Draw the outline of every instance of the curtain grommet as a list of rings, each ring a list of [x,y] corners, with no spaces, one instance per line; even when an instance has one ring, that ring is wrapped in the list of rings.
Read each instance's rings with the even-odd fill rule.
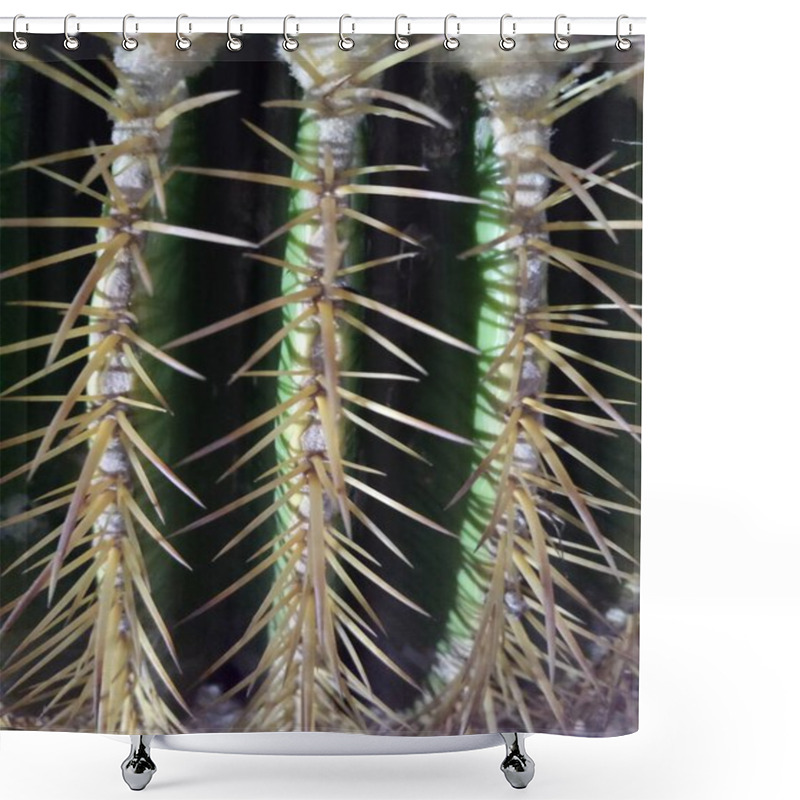
[[[499,47],[506,52],[513,50],[516,45],[516,40],[511,36],[505,34],[504,27],[505,20],[512,18],[512,14],[503,14],[500,20],[500,36]],[[512,21],[512,34],[516,34],[516,23]]]
[[[443,47],[450,52],[456,49],[460,46],[460,41],[457,37],[460,32],[460,22],[456,21],[456,36],[451,36],[448,32],[449,19],[457,19],[456,14],[449,14],[445,16],[444,25],[444,36]]]
[[[183,14],[179,14],[176,19],[176,40],[175,45],[178,50],[183,51],[188,50],[193,42],[180,31],[180,21],[184,18],[188,18],[188,14]],[[191,33],[191,23],[188,27]]]
[[[292,15],[288,15],[284,17],[283,30],[283,34],[284,40],[282,44],[285,51],[290,52],[297,50],[299,43],[298,39],[293,37],[288,34],[288,24],[289,20],[293,20],[297,18]],[[299,23],[296,26],[296,33],[299,33]]]
[[[410,36],[410,23],[407,23],[408,30],[406,35],[402,36],[399,32],[399,21],[402,19],[409,19],[406,15],[402,14],[395,17],[395,36],[394,47],[399,51],[407,50],[410,45],[409,39],[406,37]]]
[[[12,45],[15,50],[19,51],[23,51],[27,49],[29,45],[29,43],[27,39],[19,35],[17,28],[18,20],[25,19],[25,15],[19,14],[14,16],[13,21],[13,40]],[[26,30],[27,28],[27,22],[26,24]]]
[[[134,50],[138,47],[139,43],[136,38],[128,36],[127,29],[127,21],[130,19],[135,18],[133,14],[128,14],[123,17],[122,28],[122,35],[123,37],[121,43],[122,48],[129,52]]]
[[[568,18],[566,14],[560,14],[555,17],[554,26],[554,50],[561,52],[566,51],[569,47],[570,43],[568,39],[560,34],[558,28],[559,20]],[[569,36],[571,31],[571,25],[568,20],[566,28],[566,35]]]
[[[340,17],[339,24],[339,40],[338,45],[341,50],[346,51],[352,50],[355,44],[353,37],[344,36],[343,29],[344,19],[352,19],[352,15],[345,14]],[[352,32],[354,32],[355,28],[355,24],[351,22]]]
[[[74,51],[78,49],[80,45],[80,41],[77,37],[70,34],[68,30],[68,24],[70,19],[76,18],[76,15],[70,13],[65,16],[64,21],[64,38],[63,45],[66,50],[70,51]],[[76,31],[79,31],[79,24],[76,24]]]
[[[241,39],[232,35],[231,28],[232,20],[240,18],[236,15],[229,15],[227,23],[227,32],[228,40],[226,44],[228,50],[232,52],[237,52],[242,49],[243,43]],[[240,24],[240,34],[242,31],[242,27]]]

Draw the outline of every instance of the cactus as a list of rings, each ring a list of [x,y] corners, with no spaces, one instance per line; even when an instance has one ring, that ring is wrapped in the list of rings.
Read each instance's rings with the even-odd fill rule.
[[[143,728],[180,729],[180,722],[155,687],[154,674],[158,674],[174,699],[188,712],[141,622],[136,596],[146,608],[177,665],[177,657],[170,636],[151,594],[139,541],[140,531],[152,537],[169,556],[187,565],[138,503],[132,488],[136,481],[163,523],[165,517],[142,462],[149,462],[195,502],[201,502],[137,432],[132,416],[137,409],[166,412],[166,402],[141,362],[144,353],[194,377],[202,377],[148,342],[137,331],[132,298],[137,287],[152,295],[155,288],[144,255],[146,234],[157,233],[247,244],[242,240],[177,227],[149,218],[148,207],[154,196],[162,216],[166,208],[161,162],[169,143],[172,120],[189,109],[230,96],[231,92],[191,99],[182,98],[185,74],[197,66],[197,57],[166,69],[160,63],[168,38],[154,37],[139,51],[118,50],[109,70],[117,80],[116,91],[101,83],[107,97],[50,66],[28,58],[21,59],[104,109],[112,122],[111,143],[49,156],[20,164],[43,171],[96,198],[102,205],[101,217],[57,217],[4,219],[4,226],[97,228],[97,243],[18,266],[10,274],[24,274],[86,254],[98,254],[71,302],[49,304],[63,314],[56,333],[13,344],[11,350],[48,346],[44,368],[5,389],[8,396],[84,357],[87,362],[65,394],[54,397],[59,404],[48,426],[25,438],[40,441],[32,460],[2,476],[3,482],[26,472],[30,479],[45,461],[76,447],[88,446],[77,480],[47,493],[48,502],[20,515],[16,521],[29,521],[50,508],[67,506],[63,522],[33,549],[55,540],[55,552],[8,616],[4,626],[10,626],[44,587],[51,605],[59,577],[82,565],[81,576],[21,643],[8,675],[36,662],[15,683],[23,685],[84,634],[89,634],[84,655],[60,671],[56,680],[43,680],[27,691],[26,700],[49,697],[45,710],[59,708],[53,723],[74,724],[90,707],[97,729],[128,730]],[[79,184],[43,166],[84,155],[95,161]],[[57,361],[67,339],[85,337],[89,345]],[[135,399],[132,385],[138,378],[161,406]],[[66,557],[82,544],[89,548],[64,569]],[[97,177],[102,179],[106,195],[89,188]],[[57,433],[67,430],[61,444],[53,446]]]
[[[548,305],[546,296],[548,264],[568,268],[615,302],[614,306],[640,325],[639,312],[581,263],[581,257],[549,242],[545,209],[567,193],[578,197],[616,243],[616,222],[609,222],[580,180],[608,180],[557,159],[547,148],[554,106],[561,100],[557,69],[542,44],[532,46],[539,64],[532,70],[529,55],[522,61],[484,43],[463,65],[473,73],[484,112],[476,129],[476,168],[483,181],[482,194],[497,204],[481,211],[476,226],[476,245],[460,257],[477,256],[485,284],[486,301],[479,317],[478,343],[484,356],[481,372],[486,377],[475,407],[475,427],[483,447],[478,465],[451,502],[470,501],[476,510],[465,523],[461,536],[478,557],[469,559],[460,578],[462,597],[429,678],[432,699],[420,714],[420,725],[459,733],[497,727],[499,718],[515,718],[515,708],[527,730],[539,727],[520,698],[520,684],[533,678],[561,730],[569,728],[566,710],[554,687],[557,661],[582,673],[590,683],[596,680],[576,637],[589,635],[556,600],[556,587],[593,610],[551,555],[555,547],[553,529],[565,512],[551,504],[554,494],[566,497],[590,538],[593,557],[586,567],[624,578],[590,508],[595,501],[577,487],[559,452],[576,458],[636,502],[635,496],[616,478],[544,424],[548,414],[577,425],[590,419],[557,406],[546,392],[548,367],[560,369],[580,391],[572,400],[596,404],[609,419],[591,419],[591,424],[637,436],[638,432],[562,354],[549,333],[559,331],[638,341],[637,332],[607,330],[605,321],[581,312],[603,309],[601,304]],[[593,88],[613,86],[613,72]],[[550,175],[562,181],[551,195]]]
[[[0,347],[10,366],[3,387],[3,514],[0,549],[9,583],[0,600],[0,721],[9,728],[31,712],[41,728],[163,732],[193,730],[346,730],[354,732],[457,733],[518,729],[600,733],[634,729],[636,656],[637,480],[638,270],[628,266],[639,199],[629,180],[639,169],[606,153],[585,165],[558,152],[560,129],[569,118],[601,109],[606,97],[629,105],[620,140],[636,137],[636,113],[620,93],[641,76],[640,57],[613,53],[613,40],[593,40],[556,55],[542,37],[522,37],[514,52],[501,51],[492,36],[448,55],[433,38],[396,52],[390,37],[372,36],[347,53],[329,36],[304,36],[299,50],[252,63],[218,49],[222,38],[206,34],[180,54],[169,36],[147,36],[132,54],[99,36],[91,59],[18,53],[2,45],[1,277],[11,296]],[[29,153],[17,111],[31,83],[100,112],[64,131],[69,144]],[[74,191],[75,214],[20,193],[27,179]],[[50,266],[69,274],[49,286]],[[50,419],[38,409],[56,403]]]

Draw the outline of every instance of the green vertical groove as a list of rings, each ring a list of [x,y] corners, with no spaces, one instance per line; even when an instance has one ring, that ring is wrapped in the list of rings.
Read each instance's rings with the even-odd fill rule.
[[[453,670],[452,648],[463,656],[469,649],[481,610],[484,606],[487,581],[494,560],[483,550],[475,551],[491,516],[496,497],[494,485],[485,477],[477,481],[464,505],[468,508],[459,534],[466,564],[460,571],[455,613],[450,615],[447,633],[440,646],[441,665],[433,668],[431,691],[434,695],[443,689],[444,673]],[[480,273],[482,285],[482,302],[478,312],[475,340],[481,355],[478,362],[479,374],[486,376],[494,361],[507,345],[519,304],[517,289],[519,266],[517,252],[502,246],[476,256],[473,267]],[[491,137],[485,125],[478,125],[476,132],[476,172],[481,197],[493,205],[480,208],[475,225],[475,245],[487,244],[508,233],[511,214],[500,206],[505,196],[499,184],[501,172],[500,163],[493,154]],[[502,430],[504,421],[498,413],[498,397],[508,396],[512,380],[510,365],[505,364],[482,383],[476,395],[474,407],[474,437],[479,446],[478,455],[492,448]],[[481,463],[478,458],[472,465],[474,470]]]

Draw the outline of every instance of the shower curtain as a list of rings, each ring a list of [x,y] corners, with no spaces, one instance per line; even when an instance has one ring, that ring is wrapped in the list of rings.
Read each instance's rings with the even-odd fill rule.
[[[67,51],[60,36],[36,35],[24,51],[0,42],[0,351],[2,355],[0,481],[0,728],[154,734],[223,731],[331,731],[401,735],[439,735],[518,731],[600,736],[637,730],[639,528],[642,41],[620,51],[615,37],[575,37],[560,51],[549,35],[523,35],[501,49],[497,35],[465,36],[454,50],[435,37],[354,36],[350,50],[331,35],[251,36],[238,48],[223,34],[194,35],[184,51],[169,34],[143,34],[126,50],[118,34],[82,35],[79,49]]]

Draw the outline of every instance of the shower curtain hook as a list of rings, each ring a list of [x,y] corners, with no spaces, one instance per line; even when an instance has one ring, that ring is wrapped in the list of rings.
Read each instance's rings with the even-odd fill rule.
[[[291,37],[288,33],[287,29],[289,20],[293,20],[297,18],[291,15],[287,15],[284,19],[283,30],[284,41],[283,42],[283,47],[287,52],[291,52],[295,50],[299,47],[299,43],[298,39]],[[296,33],[299,33],[299,23],[296,26]]]
[[[231,32],[231,23],[233,19],[239,19],[238,15],[231,15],[228,17],[227,28],[228,41],[226,47],[233,52],[240,50],[242,47],[242,39],[233,36]],[[242,30],[242,26],[240,24],[240,34]]]
[[[345,19],[352,19],[351,15],[345,14],[340,17],[339,24],[339,46],[341,50],[346,51],[350,50],[354,47],[355,41],[350,37],[346,37],[343,33],[343,24]],[[351,23],[353,33],[355,30],[355,24]]]
[[[559,33],[558,28],[559,19],[566,19],[568,15],[560,14],[555,17],[554,28],[555,39],[554,42],[554,48],[558,51],[562,52],[568,49],[570,42]],[[570,36],[570,23],[567,21],[567,36]]]
[[[133,14],[128,14],[123,17],[122,28],[122,35],[123,37],[121,45],[126,51],[132,51],[136,49],[139,43],[137,39],[128,36],[127,31],[127,19],[135,18]],[[138,23],[135,28],[138,30]]]
[[[399,32],[399,23],[400,19],[409,19],[406,15],[402,14],[395,17],[395,40],[394,45],[397,50],[405,50],[410,46],[410,42],[406,37],[410,35],[410,23],[407,22],[408,31],[406,36],[401,36]]]
[[[65,16],[64,21],[64,40],[63,44],[64,48],[70,51],[77,50],[80,44],[80,42],[77,37],[70,35],[68,31],[68,23],[71,18],[76,18],[76,15],[70,13]],[[79,31],[79,22],[76,25],[76,31]]]
[[[23,37],[19,36],[17,29],[17,23],[19,19],[25,19],[25,16],[21,14],[14,15],[12,28],[13,34],[13,40],[12,44],[15,50],[20,51],[26,50],[29,44],[28,40]],[[27,29],[27,22],[26,24],[26,31]]]
[[[619,51],[625,51],[629,49],[632,44],[630,40],[621,36],[620,31],[620,24],[622,19],[629,19],[628,15],[621,15],[617,17],[616,31],[617,41],[615,45]],[[628,26],[628,35],[631,35],[632,31],[632,25],[629,21]]]
[[[175,45],[178,50],[184,51],[190,48],[192,43],[190,39],[182,34],[180,30],[180,21],[184,18],[188,18],[188,14],[179,14],[176,19],[176,36],[177,36]],[[191,22],[188,29],[191,31]]]
[[[445,17],[444,24],[444,38],[443,45],[448,51],[452,51],[458,48],[461,43],[457,37],[460,32],[460,22],[456,22],[456,36],[450,36],[448,33],[448,24],[450,19],[457,19],[456,14],[449,14]]]
[[[512,18],[512,14],[503,14],[500,20],[500,38],[499,47],[505,51],[509,51],[515,48],[516,42],[512,36],[507,36],[504,32],[504,23],[506,19]],[[516,23],[512,22],[512,34],[516,34]]]

